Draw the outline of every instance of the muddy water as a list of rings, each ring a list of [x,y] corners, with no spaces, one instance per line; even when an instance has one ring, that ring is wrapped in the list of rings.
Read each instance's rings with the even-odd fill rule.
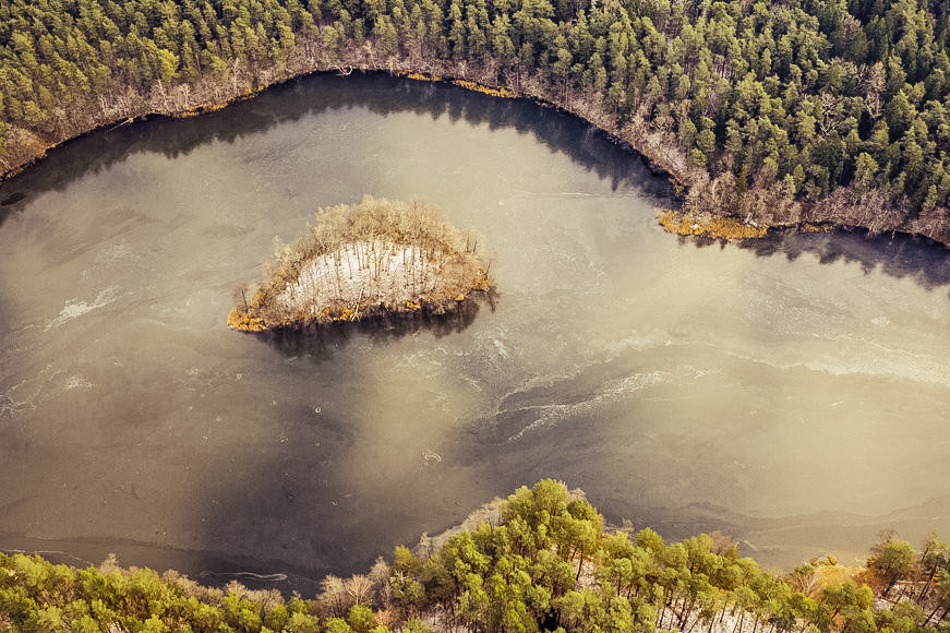
[[[870,239],[858,234],[785,236],[749,245],[685,244],[659,230],[652,210],[671,194],[666,180],[651,176],[639,160],[574,120],[532,104],[492,99],[453,88],[379,77],[314,77],[287,85],[221,112],[181,121],[151,120],[92,134],[53,152],[43,163],[0,189],[0,549],[44,550],[74,563],[98,562],[112,551],[126,565],[172,566],[216,580],[232,572],[279,573],[303,587],[329,572],[365,571],[376,557],[458,523],[473,507],[549,476],[581,488],[610,521],[653,526],[669,539],[720,528],[766,565],[788,566],[829,551],[849,561],[862,556],[880,528],[893,527],[914,543],[935,528],[949,535],[950,420],[950,268],[946,251],[915,240]],[[275,238],[294,240],[319,206],[358,201],[363,195],[432,201],[460,228],[474,227],[493,251],[499,301],[444,323],[261,338],[229,331],[224,323],[238,287],[258,280]]]

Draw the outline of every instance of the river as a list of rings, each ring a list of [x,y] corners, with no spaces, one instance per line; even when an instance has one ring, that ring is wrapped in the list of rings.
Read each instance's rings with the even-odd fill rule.
[[[532,103],[497,99],[446,85],[371,76],[309,76],[220,111],[181,121],[156,118],[89,134],[51,152],[46,159],[0,189],[0,550],[40,551],[76,565],[95,564],[114,551],[120,564],[172,568],[215,580],[239,572],[287,575],[282,585],[313,589],[324,573],[366,572],[376,557],[457,524],[482,503],[549,476],[581,489],[611,523],[654,527],[669,540],[719,528],[766,567],[787,568],[825,552],[859,563],[881,528],[893,528],[916,545],[934,528],[950,537],[950,335],[950,261],[946,249],[915,239],[854,233],[785,234],[746,244],[695,243],[663,233],[653,210],[671,199],[671,185],[648,171],[639,158],[575,119]],[[313,334],[260,337],[228,330],[225,320],[240,287],[258,282],[276,236],[287,243],[304,232],[318,207],[358,201],[365,195],[436,203],[456,227],[476,230],[491,251],[498,298],[458,320],[393,328],[351,327]]]

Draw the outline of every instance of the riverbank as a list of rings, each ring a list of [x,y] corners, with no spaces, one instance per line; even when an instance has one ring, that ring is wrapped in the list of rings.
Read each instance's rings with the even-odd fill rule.
[[[0,553],[0,630],[73,628],[148,630],[348,631],[604,630],[611,627],[646,633],[669,630],[720,633],[756,629],[846,631],[891,632],[895,621],[914,631],[936,633],[950,611],[946,589],[933,580],[947,570],[946,546],[933,534],[920,555],[892,532],[881,535],[865,565],[843,566],[832,556],[817,557],[786,574],[765,573],[754,559],[741,557],[734,541],[718,532],[703,533],[678,542],[667,542],[652,529],[633,530],[605,527],[603,518],[579,490],[568,491],[565,484],[544,479],[531,489],[523,486],[505,500],[496,500],[471,515],[457,531],[423,553],[398,545],[391,556],[379,557],[370,569],[347,578],[327,574],[316,593],[285,596],[275,590],[249,590],[244,581],[283,582],[287,575],[240,572],[222,588],[206,586],[176,571],[157,572],[148,568],[122,569],[113,553],[97,566],[54,565],[43,557]]]
[[[145,115],[190,116],[244,98],[276,83],[315,72],[379,71],[415,79],[439,80],[500,97],[520,96],[573,114],[647,157],[682,187],[688,212],[735,219],[740,225],[780,227],[810,223],[866,228],[872,233],[900,231],[950,244],[950,158],[945,149],[950,117],[944,107],[950,88],[937,61],[946,58],[948,48],[939,35],[947,16],[932,8],[915,27],[925,50],[912,59],[891,60],[881,51],[897,48],[905,34],[895,27],[882,34],[873,25],[885,17],[880,6],[840,13],[848,28],[816,22],[811,10],[783,6],[754,20],[747,3],[731,0],[715,10],[688,12],[606,5],[483,6],[465,2],[451,11],[414,2],[390,9],[323,7],[277,2],[263,10],[244,1],[226,11],[196,11],[179,6],[159,14],[128,13],[113,3],[102,5],[72,33],[53,11],[13,1],[16,8],[0,30],[5,59],[0,88],[0,174],[12,174],[64,141],[100,127],[123,125]],[[827,46],[815,44],[843,33],[856,42],[883,41],[875,50],[842,42]],[[807,34],[808,46],[778,45],[789,27]],[[713,38],[725,13],[735,25]]]
[[[639,112],[621,121],[604,111],[590,95],[567,89],[553,95],[538,75],[517,74],[502,82],[494,65],[381,55],[370,39],[361,47],[342,50],[331,56],[321,41],[300,39],[282,68],[251,69],[234,66],[226,83],[203,77],[192,84],[158,85],[146,93],[130,88],[104,103],[97,112],[63,121],[57,128],[61,133],[42,136],[16,126],[7,126],[6,153],[0,157],[0,181],[11,178],[61,144],[98,129],[112,129],[154,115],[182,118],[198,116],[250,98],[274,85],[314,73],[384,72],[411,80],[442,82],[499,98],[522,98],[574,115],[604,133],[616,143],[644,155],[655,173],[667,173],[683,194],[681,217],[675,230],[661,220],[666,231],[727,239],[762,237],[765,230],[820,226],[826,230],[837,227],[865,228],[872,234],[898,232],[919,235],[950,246],[950,220],[939,207],[910,218],[908,208],[892,205],[885,191],[838,188],[820,201],[797,201],[791,179],[741,185],[729,173],[711,181],[705,169],[690,166],[687,155],[670,134],[657,131]]]

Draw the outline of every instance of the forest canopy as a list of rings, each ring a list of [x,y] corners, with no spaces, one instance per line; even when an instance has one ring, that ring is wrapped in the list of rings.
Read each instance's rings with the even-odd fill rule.
[[[863,226],[875,231],[905,230],[950,243],[950,59],[947,48],[950,5],[940,0],[481,0],[9,0],[0,4],[0,166],[7,173],[42,153],[45,148],[97,126],[156,112],[180,115],[215,106],[287,78],[319,70],[369,69],[450,77],[541,99],[581,116],[638,149],[690,189],[685,208],[691,213],[733,216],[744,223],[772,226],[813,222]]]
[[[561,482],[545,480],[484,506],[437,546],[420,547],[414,552],[400,545],[389,560],[380,558],[368,573],[345,578],[326,576],[316,597],[284,596],[277,591],[250,590],[233,581],[224,588],[206,588],[171,570],[162,575],[148,569],[120,569],[114,559],[83,569],[51,563],[37,556],[0,554],[0,631],[152,632],[181,631],[203,632],[382,633],[389,631],[549,632],[705,633],[946,633],[950,628],[950,555],[946,544],[932,533],[919,552],[892,532],[882,533],[864,567],[845,567],[829,556],[800,565],[790,572],[768,573],[740,553],[736,544],[719,533],[702,534],[677,543],[666,543],[655,531],[605,527],[604,520],[579,491],[571,491]]]

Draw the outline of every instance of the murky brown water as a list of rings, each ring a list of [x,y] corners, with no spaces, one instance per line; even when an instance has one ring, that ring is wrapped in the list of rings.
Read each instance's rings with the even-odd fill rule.
[[[650,176],[639,161],[575,121],[532,104],[498,100],[448,87],[373,77],[313,77],[212,115],[181,121],[154,120],[91,135],[62,148],[29,173],[0,186],[0,354],[0,548],[60,551],[67,560],[97,562],[112,550],[123,564],[219,572],[287,573],[299,583],[367,568],[375,557],[453,525],[479,504],[547,476],[582,488],[611,521],[655,526],[670,539],[717,528],[736,536],[764,565],[788,565],[831,550],[849,561],[864,553],[879,529],[893,526],[915,543],[933,528],[950,535],[950,335],[950,264],[945,250],[912,240],[868,239],[860,235],[786,236],[746,247],[684,244],[659,230],[652,209],[669,194],[667,182]],[[347,330],[321,336],[260,339],[226,329],[234,288],[257,280],[275,235],[292,241],[319,206],[358,201],[364,196],[425,199],[442,207],[453,225],[477,229],[496,253],[497,310],[483,304],[469,320],[383,331]]]

